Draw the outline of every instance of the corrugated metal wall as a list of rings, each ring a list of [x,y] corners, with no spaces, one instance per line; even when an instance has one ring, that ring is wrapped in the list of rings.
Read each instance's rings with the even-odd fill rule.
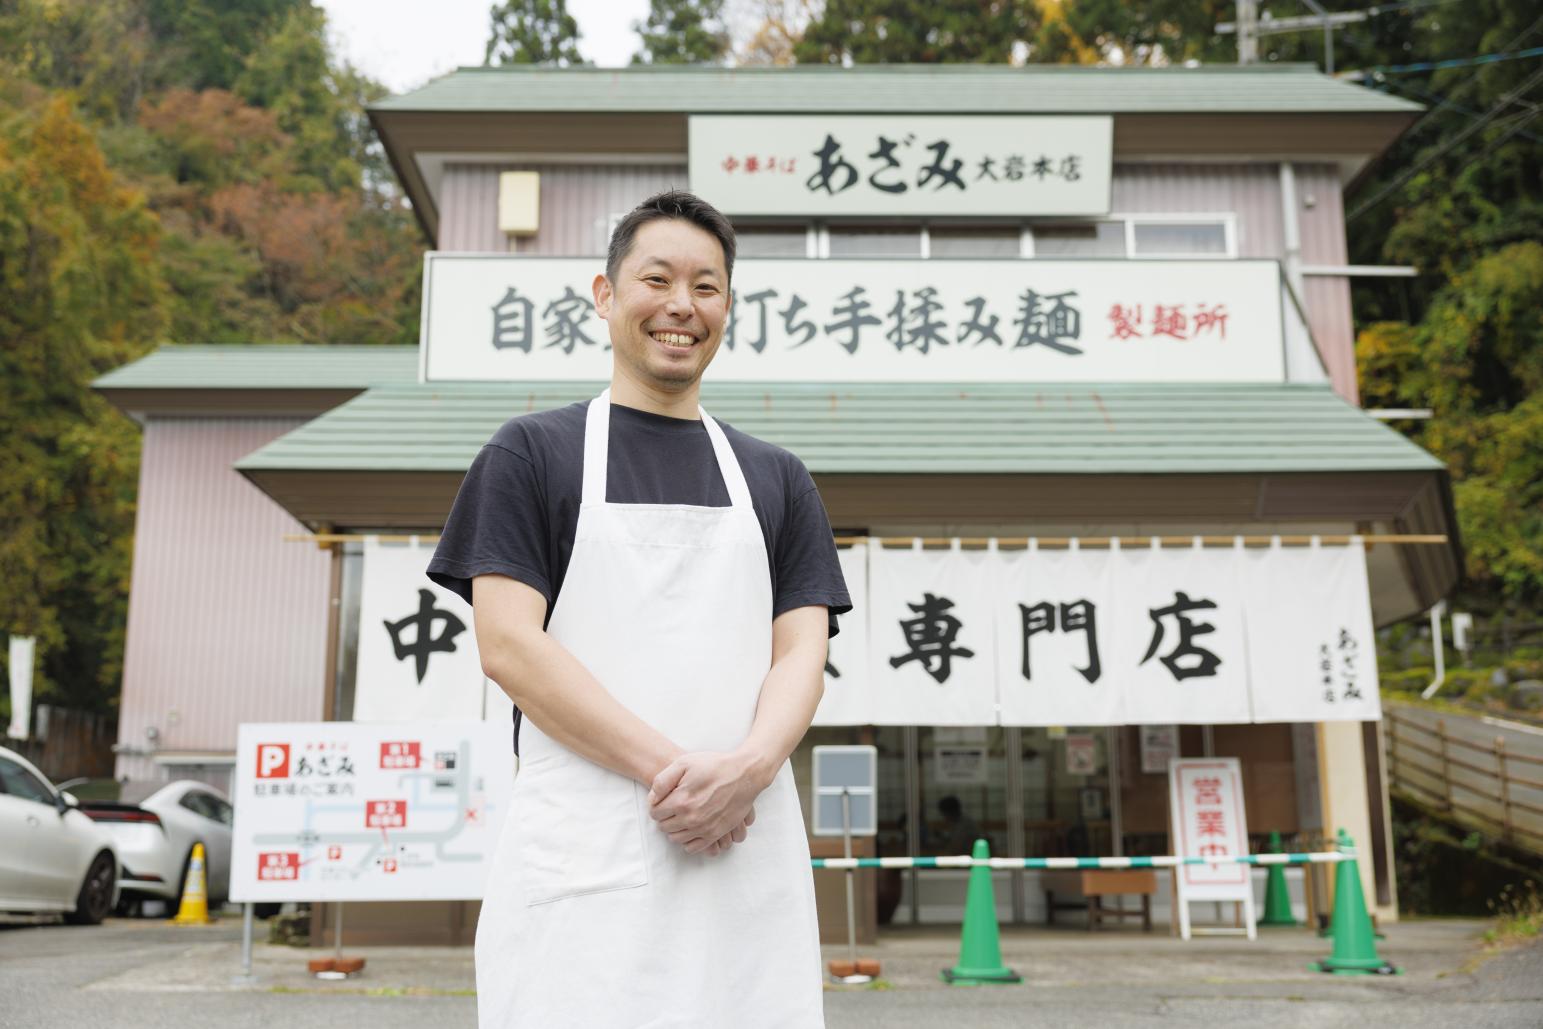
[[[238,722],[251,721],[319,720],[322,716],[330,557],[313,546],[282,541],[283,534],[304,528],[232,469],[233,462],[300,424],[301,420],[269,418],[150,419],[144,431],[134,555],[118,740],[134,748],[146,745],[146,727],[158,729],[160,750],[234,751]],[[163,778],[147,758],[120,755],[116,775],[137,778]]]
[[[1302,258],[1305,265],[1344,265],[1349,260],[1341,188],[1337,170],[1330,165],[1294,165]],[[1349,279],[1341,276],[1307,276],[1304,285],[1304,300],[1311,327],[1337,392],[1353,403],[1358,402],[1358,389],[1355,366],[1354,337]]]
[[[531,164],[504,166],[484,165],[449,165],[446,169],[442,192],[439,247],[443,250],[504,252],[509,249],[497,226],[498,176],[502,170],[526,170],[540,173],[540,229],[536,236],[519,240],[518,252],[558,256],[597,256],[606,252],[611,216],[629,211],[647,195],[669,188],[684,188],[688,182],[685,165],[613,165]]]

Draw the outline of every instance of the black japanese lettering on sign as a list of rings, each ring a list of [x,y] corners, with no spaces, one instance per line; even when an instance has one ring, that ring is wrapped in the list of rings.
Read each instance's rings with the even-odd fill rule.
[[[426,674],[429,659],[432,654],[438,652],[452,653],[456,650],[455,637],[466,630],[465,624],[453,613],[435,607],[435,595],[429,589],[418,589],[419,606],[417,611],[396,622],[387,621],[383,622],[390,636],[395,657],[399,662],[411,657],[415,660],[417,681],[421,684]],[[403,635],[409,626],[413,628],[412,640],[404,640]],[[445,624],[437,636],[433,632],[435,624],[441,621]]]
[[[1059,632],[1083,632],[1086,641],[1087,661],[1086,666],[1074,669],[1090,684],[1096,683],[1101,676],[1101,664],[1098,647],[1096,624],[1096,605],[1084,599],[1070,603],[1053,604],[1047,601],[1030,606],[1019,604],[1022,626],[1022,674],[1025,680],[1032,680],[1030,656],[1030,639],[1037,634],[1057,632],[1059,615]]]
[[[901,619],[899,625],[909,651],[889,659],[890,666],[898,668],[911,661],[920,662],[924,670],[941,685],[946,682],[951,673],[953,659],[973,657],[974,651],[954,644],[962,625],[961,621],[949,612],[954,606],[950,599],[925,593],[921,604],[906,604],[917,615],[915,619]]]
[[[865,342],[880,337],[897,351],[925,356],[943,348],[989,345],[1017,350],[1046,350],[1070,358],[1085,353],[1085,324],[1078,290],[1045,292],[1028,284],[1013,291],[1011,304],[994,311],[987,296],[950,297],[935,285],[879,291],[854,283],[823,308],[797,291],[768,287],[744,294],[734,291],[721,343],[728,350],[743,349],[758,355],[771,350],[817,349],[832,342],[854,356]],[[491,307],[491,348],[525,352],[558,350],[567,357],[596,346],[610,350],[591,320],[593,305],[570,286],[547,302],[511,285]],[[1227,339],[1227,309],[1223,303],[1197,302],[1168,304],[1116,303],[1106,314],[1108,332],[1101,342],[1160,340],[1178,342]],[[539,330],[543,344],[534,345]]]
[[[1192,621],[1188,616],[1191,611],[1217,608],[1216,602],[1207,599],[1193,600],[1184,592],[1176,591],[1175,600],[1171,605],[1150,609],[1149,613],[1154,629],[1149,648],[1139,663],[1143,664],[1156,654],[1164,639],[1164,619],[1172,618],[1177,628],[1177,641],[1169,652],[1159,658],[1177,681],[1199,677],[1213,677],[1222,662],[1216,654],[1193,643],[1196,637],[1214,632],[1214,626],[1208,623]]]

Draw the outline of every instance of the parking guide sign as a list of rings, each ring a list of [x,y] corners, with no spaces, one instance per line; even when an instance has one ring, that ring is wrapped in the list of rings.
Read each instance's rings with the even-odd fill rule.
[[[404,724],[348,722],[245,724],[240,727],[234,794],[235,809],[229,890],[233,901],[480,900],[506,810],[514,772],[506,729],[498,723],[477,721]]]

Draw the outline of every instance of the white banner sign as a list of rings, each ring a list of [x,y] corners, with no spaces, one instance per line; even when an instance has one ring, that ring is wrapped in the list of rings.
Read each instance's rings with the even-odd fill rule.
[[[1241,548],[1166,548],[1126,546],[1118,553],[1118,586],[1110,620],[1115,628],[1110,644],[1111,667],[1122,694],[1121,713],[1125,723],[1227,723],[1251,721],[1243,616],[1249,603],[1243,595],[1238,564]],[[1260,605],[1271,605],[1269,597],[1258,597]]]
[[[996,553],[987,551],[900,549],[885,550],[878,540],[869,540],[869,645],[870,723],[877,725],[996,725],[998,718],[994,660],[995,635],[991,617],[992,579]]]
[[[849,584],[866,582],[868,657],[865,670],[849,651],[839,659],[840,678],[828,678],[818,724],[1059,726],[1212,724],[1237,722],[1366,720],[1379,717],[1374,641],[1362,548],[1151,547],[990,549],[885,548],[873,540],[864,549],[847,553],[843,569]],[[860,553],[867,556],[866,577],[853,564]]]
[[[9,738],[26,740],[29,736],[30,728],[33,672],[36,637],[14,635],[9,638],[8,653],[8,664],[10,684],[11,717],[7,732]]]
[[[824,682],[825,688],[812,725],[846,725],[867,723],[872,700],[868,686],[868,666],[867,551],[862,545],[838,549],[840,567],[853,607],[849,614],[838,616],[840,631],[829,643]]]
[[[1004,725],[1095,725],[1123,723],[1122,696],[1105,673],[1110,626],[1107,620],[1113,605],[1114,552],[1100,548],[1039,549],[1031,543],[1029,550],[999,552],[996,577],[997,671]]]
[[[715,381],[1282,382],[1285,373],[1279,265],[1272,261],[746,259],[735,265],[732,315],[707,377]],[[592,304],[592,279],[604,269],[601,259],[431,253],[426,259],[422,357],[423,381],[606,381],[611,376],[610,336]]]
[[[1110,210],[1113,122],[1110,116],[738,115],[694,115],[689,118],[689,175],[692,190],[730,215],[881,215],[894,217],[956,215],[1102,215]]]
[[[411,724],[309,723],[250,723],[239,726],[229,895],[235,902],[480,899],[506,811],[514,772],[508,727],[491,722],[439,722]]]
[[[1174,758],[1170,763],[1171,838],[1176,855],[1188,857],[1214,858],[1240,856],[1249,853],[1241,771],[1237,758]],[[1254,938],[1253,894],[1249,866],[1238,864],[1219,865],[1186,865],[1177,870],[1176,881],[1181,937],[1190,939],[1189,901],[1242,901],[1248,938]]]
[[[1242,574],[1251,602],[1247,631],[1254,722],[1308,722],[1342,720],[1375,720],[1381,717],[1373,627],[1370,608],[1364,546],[1358,541],[1346,546],[1279,547],[1245,551]],[[1267,598],[1283,598],[1271,605]]]
[[[432,555],[432,546],[383,543],[372,537],[365,540],[353,715],[355,721],[438,721],[492,718],[509,725],[509,706],[498,687],[485,682],[477,649],[470,606],[457,595],[430,582],[424,571]]]

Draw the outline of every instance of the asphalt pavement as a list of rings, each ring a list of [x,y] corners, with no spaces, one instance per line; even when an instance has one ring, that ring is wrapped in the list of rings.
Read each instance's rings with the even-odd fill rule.
[[[1400,977],[1332,977],[1308,970],[1307,962],[1327,955],[1330,943],[1303,929],[1265,932],[1257,943],[1231,938],[1199,938],[1185,944],[1158,930],[1145,935],[1133,926],[1101,930],[1008,928],[1003,933],[1004,962],[1025,977],[1019,986],[945,987],[937,973],[957,960],[957,929],[893,929],[860,954],[883,962],[882,980],[871,987],[827,986],[826,1007],[829,1029],[964,1027],[1233,1025],[1259,1029],[1271,1027],[1353,1026],[1362,1029],[1450,1026],[1537,1029],[1543,1025],[1543,944],[1492,950],[1482,943],[1483,921],[1429,920],[1389,925],[1378,952],[1404,969]],[[110,919],[99,927],[72,927],[41,919],[0,919],[0,1027],[26,1029],[309,1027],[368,1026],[372,1029],[475,1027],[475,998],[470,948],[350,947],[344,952],[368,959],[363,974],[341,982],[318,981],[306,973],[306,958],[328,952],[257,944],[251,982],[240,982],[240,917],[230,911],[213,927],[176,927],[160,919]],[[737,1013],[724,1023],[754,1029],[750,1013]],[[827,957],[842,957],[844,947],[829,947]]]

